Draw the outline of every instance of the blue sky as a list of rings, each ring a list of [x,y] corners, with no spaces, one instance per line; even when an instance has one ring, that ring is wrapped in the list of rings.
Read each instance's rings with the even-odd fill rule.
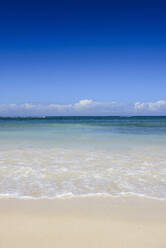
[[[107,114],[115,114],[138,113],[134,107],[136,103],[144,104],[144,109],[139,109],[139,113],[160,114],[166,114],[166,109],[163,104],[165,99],[166,85],[166,34],[165,30],[166,24],[166,1],[126,1],[122,0],[106,1],[85,1],[64,1],[28,1],[5,1],[1,3],[0,14],[0,115],[29,114]],[[84,100],[90,101],[84,110],[77,111],[72,107]],[[54,108],[50,110],[45,108],[51,104],[63,107],[58,110]],[[120,107],[113,109],[112,101],[117,103]],[[69,110],[64,110],[64,106],[72,106]],[[28,111],[25,106],[33,106]],[[148,107],[157,104],[158,108]]]

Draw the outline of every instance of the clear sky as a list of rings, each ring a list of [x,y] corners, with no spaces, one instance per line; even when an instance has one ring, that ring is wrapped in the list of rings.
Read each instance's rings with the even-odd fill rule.
[[[13,111],[17,114],[18,106],[24,113],[25,103],[32,104],[43,108],[51,104],[56,104],[60,106],[74,106],[82,101],[81,105],[88,106],[100,103],[100,107],[107,105],[107,114],[111,114],[108,108],[112,102],[124,103],[126,109],[128,104],[145,104],[147,109],[148,104],[158,104],[163,106],[158,113],[166,114],[166,105],[165,101],[166,91],[166,1],[156,0],[145,1],[106,0],[78,0],[30,1],[1,1],[0,10],[0,115],[4,113],[12,114],[13,108],[10,104],[16,104],[17,108]],[[98,112],[91,108],[92,114]],[[51,114],[56,114],[56,110],[52,110]],[[47,110],[42,112],[47,115]],[[8,108],[7,113],[4,108]]]

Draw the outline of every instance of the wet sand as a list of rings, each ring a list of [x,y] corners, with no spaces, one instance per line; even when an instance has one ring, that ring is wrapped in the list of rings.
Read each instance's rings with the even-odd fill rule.
[[[112,247],[117,248],[166,248],[166,201],[131,197],[116,198],[98,197],[87,197],[85,198],[57,199],[55,200],[38,200],[0,199],[0,248],[49,248],[55,247],[62,248],[70,247],[69,248],[108,248]]]

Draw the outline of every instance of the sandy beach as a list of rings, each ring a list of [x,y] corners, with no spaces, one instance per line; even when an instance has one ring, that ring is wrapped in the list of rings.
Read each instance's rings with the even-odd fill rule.
[[[3,248],[30,248],[63,247],[61,248],[70,247],[75,248],[92,247],[96,248],[100,247],[133,248],[141,247],[162,248],[166,248],[166,201],[129,197],[118,198],[95,197],[63,199],[47,200],[38,200],[0,199],[0,247]]]
[[[166,0],[151,1],[145,0],[125,1],[89,0],[37,1],[1,1],[0,8],[0,248],[166,248],[166,81]]]

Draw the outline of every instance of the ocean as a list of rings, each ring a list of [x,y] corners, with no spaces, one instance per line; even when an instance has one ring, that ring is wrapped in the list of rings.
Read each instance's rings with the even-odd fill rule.
[[[45,198],[68,197],[86,196],[96,195],[118,197],[126,195],[136,195],[142,197],[148,197],[158,199],[166,199],[166,117],[139,116],[139,117],[129,116],[123,117],[119,116],[101,117],[56,117],[28,118],[0,118],[0,198]]]

